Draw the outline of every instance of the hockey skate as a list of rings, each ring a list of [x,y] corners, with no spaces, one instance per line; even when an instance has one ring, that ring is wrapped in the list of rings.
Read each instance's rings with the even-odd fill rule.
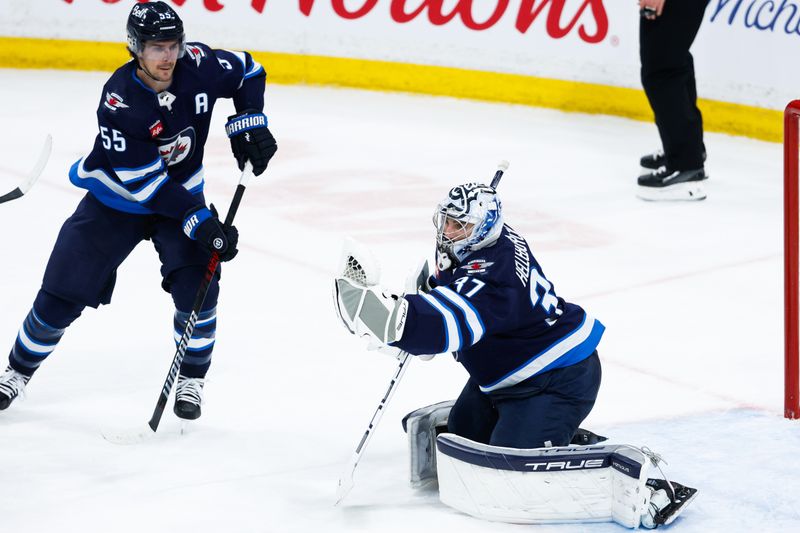
[[[686,507],[695,497],[698,489],[687,487],[676,482],[650,478],[645,484],[652,492],[647,512],[642,516],[641,525],[648,529],[654,529],[662,525],[669,525],[683,512]]]
[[[653,201],[684,200],[702,200],[706,198],[706,194],[700,183],[708,178],[703,168],[681,171],[668,169],[665,165],[656,170],[639,176],[637,197],[644,200]]]
[[[190,378],[179,374],[176,389],[176,398],[174,408],[174,413],[180,418],[184,420],[195,420],[201,416],[201,406],[203,398],[203,389],[205,378]]]
[[[578,428],[572,438],[570,444],[573,445],[594,445],[608,440],[608,438],[594,433],[588,430],[582,428]]]
[[[0,410],[4,410],[19,396],[24,396],[25,387],[30,379],[30,377],[20,373],[9,366],[6,370],[0,377]]]
[[[664,165],[666,161],[665,153],[660,149],[650,154],[645,155],[640,158],[640,166],[647,169],[655,170]]]
[[[647,169],[656,170],[666,165],[666,157],[663,150],[659,149],[652,153],[645,155],[640,158],[640,166]],[[702,159],[704,163],[706,160],[706,154],[705,150],[702,154]]]

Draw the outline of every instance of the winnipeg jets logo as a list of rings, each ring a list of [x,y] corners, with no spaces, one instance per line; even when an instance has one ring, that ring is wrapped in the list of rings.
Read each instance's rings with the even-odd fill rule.
[[[483,259],[474,259],[459,267],[459,269],[465,269],[467,274],[473,274],[484,273],[488,268],[494,264],[494,262],[490,262]]]
[[[194,128],[188,127],[178,134],[167,139],[157,139],[160,141],[159,150],[160,155],[165,164],[169,166],[178,164],[191,157],[193,153],[196,137]]]
[[[104,106],[112,111],[116,111],[118,109],[128,108],[129,107],[126,103],[125,105],[122,97],[114,93],[107,92],[105,97]]]
[[[201,48],[195,45],[188,44],[185,49],[187,54],[195,61],[197,66],[199,67],[202,61],[206,56],[205,51]]]

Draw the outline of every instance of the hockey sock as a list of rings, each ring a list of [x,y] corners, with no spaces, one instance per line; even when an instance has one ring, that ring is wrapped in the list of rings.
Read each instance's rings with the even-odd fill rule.
[[[204,378],[210,365],[215,338],[216,326],[216,306],[199,314],[180,369],[180,374],[187,377],[196,378]],[[174,335],[176,346],[179,344],[190,314],[176,310],[174,317]]]
[[[30,377],[55,348],[64,333],[65,329],[52,327],[39,317],[36,311],[32,308],[23,322],[9,357],[9,364],[11,368],[25,375]]]

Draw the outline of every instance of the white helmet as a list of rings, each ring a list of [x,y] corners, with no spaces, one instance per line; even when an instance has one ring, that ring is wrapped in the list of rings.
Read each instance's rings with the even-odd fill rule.
[[[467,254],[492,244],[498,239],[503,228],[502,205],[494,188],[478,183],[466,183],[452,188],[445,199],[439,203],[433,217],[433,221],[435,226],[439,268],[443,270],[449,269],[453,264],[459,264]],[[463,237],[456,239],[444,235],[447,221],[456,222],[462,227]]]

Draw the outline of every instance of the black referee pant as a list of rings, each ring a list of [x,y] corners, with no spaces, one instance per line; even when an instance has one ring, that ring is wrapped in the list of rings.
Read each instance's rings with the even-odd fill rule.
[[[702,116],[696,104],[697,96],[693,58],[689,50],[701,25],[708,0],[666,0],[662,14],[654,20],[640,19],[640,42],[641,80],[655,117],[666,158],[666,165],[671,170],[687,170],[703,168],[703,156],[704,152]]]

